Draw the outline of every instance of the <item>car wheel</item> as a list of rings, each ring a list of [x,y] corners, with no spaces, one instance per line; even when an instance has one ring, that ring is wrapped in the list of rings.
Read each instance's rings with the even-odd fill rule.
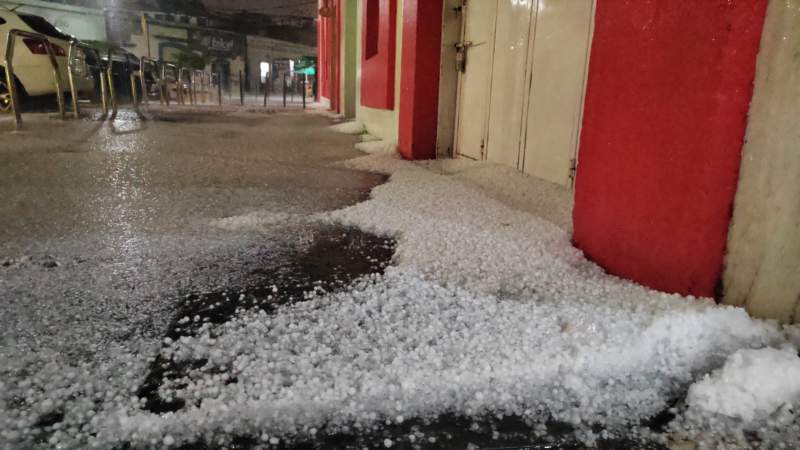
[[[0,80],[0,113],[5,113],[11,111],[11,98],[9,90],[7,84],[5,80]]]

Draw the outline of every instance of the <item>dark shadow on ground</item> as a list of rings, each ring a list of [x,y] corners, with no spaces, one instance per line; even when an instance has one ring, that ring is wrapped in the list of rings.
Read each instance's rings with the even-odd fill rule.
[[[324,428],[318,431],[315,439],[299,439],[270,446],[252,437],[236,437],[223,446],[199,442],[183,445],[179,450],[201,450],[215,448],[223,448],[227,450],[246,450],[266,448],[281,450],[351,450],[371,448],[387,448],[386,441],[390,439],[392,449],[408,450],[417,449],[448,450],[454,449],[475,450],[542,450],[549,449],[580,450],[590,448],[601,450],[668,450],[664,445],[627,438],[607,439],[598,439],[593,447],[587,447],[574,437],[574,428],[568,424],[552,421],[548,423],[545,435],[537,436],[530,425],[519,417],[492,418],[483,420],[446,414],[432,421],[410,420],[398,425],[381,425],[355,433],[326,434]],[[599,428],[594,431],[600,433]]]
[[[395,246],[394,240],[353,229],[336,226],[319,226],[313,234],[313,242],[303,253],[289,257],[286,263],[259,273],[257,268],[250,274],[262,280],[261,284],[251,288],[190,295],[181,301],[165,337],[175,341],[185,336],[193,336],[204,323],[221,324],[232,319],[239,310],[261,309],[272,313],[278,306],[305,300],[321,294],[333,292],[345,287],[358,278],[373,273],[382,273],[391,260]],[[204,366],[207,361],[201,360],[180,363],[164,358],[159,354],[151,364],[149,373],[138,391],[138,396],[147,400],[144,409],[154,413],[177,412],[185,406],[184,399],[162,399],[158,393],[158,388],[168,380],[181,379],[190,371]],[[184,323],[180,323],[185,316],[194,319]]]

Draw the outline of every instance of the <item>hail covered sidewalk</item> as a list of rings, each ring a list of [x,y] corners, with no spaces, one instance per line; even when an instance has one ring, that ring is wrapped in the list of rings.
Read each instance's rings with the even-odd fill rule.
[[[147,307],[126,293],[123,309],[137,315],[137,324],[110,342],[95,336],[102,312],[124,313],[110,305],[80,317],[75,330],[62,333],[73,351],[85,341],[84,358],[70,361],[57,341],[4,333],[0,387],[0,448],[56,447],[142,448],[183,446],[276,448],[281,446],[439,448],[534,446],[633,448],[667,446],[683,441],[713,446],[800,446],[800,331],[750,317],[741,309],[717,306],[714,301],[659,293],[604,273],[571,245],[565,212],[548,208],[557,192],[539,191],[530,207],[512,186],[528,185],[505,172],[459,162],[409,163],[375,143],[377,153],[340,162],[351,155],[324,144],[339,137],[299,126],[292,118],[219,117],[202,120],[229,122],[230,132],[184,150],[161,146],[146,130],[105,136],[100,142],[112,157],[102,164],[120,171],[101,186],[129,188],[136,201],[121,200],[129,220],[95,224],[101,236],[120,231],[118,246],[135,250],[124,266],[154,297]],[[193,269],[214,267],[215,258],[230,257],[231,273],[251,274],[253,261],[263,265],[256,285],[200,271],[207,279],[175,307],[154,286],[174,287],[159,274],[143,278],[131,267],[157,260],[159,252],[183,254],[187,236],[200,230],[190,241],[196,263],[190,266],[167,257],[172,273],[191,279]],[[124,171],[133,162],[153,177],[164,175],[148,163],[162,153],[170,154],[173,170],[185,156],[200,165],[185,183],[196,188],[168,190],[176,202],[192,192],[183,215],[173,217],[182,226],[153,227],[146,205],[171,210],[135,183],[142,173]],[[274,192],[252,166],[269,168],[273,176],[286,182],[285,171],[297,171],[310,187]],[[38,260],[9,261],[16,295],[58,309],[59,301],[25,292],[22,270]],[[307,146],[247,129],[268,124],[300,127],[300,135],[313,137]],[[223,170],[224,180],[213,177],[219,160],[248,174],[249,184],[241,187],[232,168]],[[72,262],[44,278],[53,286],[72,272]],[[203,133],[205,124],[170,126],[169,131]],[[369,172],[389,175],[365,197],[358,192],[377,183]],[[288,250],[268,250],[269,258],[256,257],[266,241]],[[158,315],[158,323],[143,333],[143,314]],[[79,245],[55,242],[48,244],[67,254]],[[88,262],[100,266],[110,257],[100,250]],[[292,208],[293,199],[305,199],[308,207]],[[292,263],[272,267],[285,253]],[[300,151],[314,162],[310,167],[295,154]],[[358,270],[337,270],[364,260]],[[16,305],[14,313],[23,318],[26,306]],[[199,200],[203,193],[212,195],[213,204]],[[251,137],[236,146],[238,132]],[[326,188],[345,196],[329,199]],[[120,294],[106,285],[103,296]],[[354,181],[339,186],[336,175]],[[224,286],[237,284],[239,291],[225,291]],[[278,148],[291,142],[290,155]]]

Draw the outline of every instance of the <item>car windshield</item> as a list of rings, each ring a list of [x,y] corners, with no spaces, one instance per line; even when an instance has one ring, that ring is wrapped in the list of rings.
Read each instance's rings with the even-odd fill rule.
[[[62,32],[42,17],[34,15],[24,14],[18,14],[21,20],[31,27],[35,32],[60,39],[68,41],[72,40],[72,38]]]

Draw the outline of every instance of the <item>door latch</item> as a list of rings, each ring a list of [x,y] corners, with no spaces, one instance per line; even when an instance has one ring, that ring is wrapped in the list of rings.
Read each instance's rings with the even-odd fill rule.
[[[473,43],[470,41],[463,41],[455,44],[456,52],[456,68],[458,72],[462,73],[466,73],[466,53],[469,48],[473,46]]]

